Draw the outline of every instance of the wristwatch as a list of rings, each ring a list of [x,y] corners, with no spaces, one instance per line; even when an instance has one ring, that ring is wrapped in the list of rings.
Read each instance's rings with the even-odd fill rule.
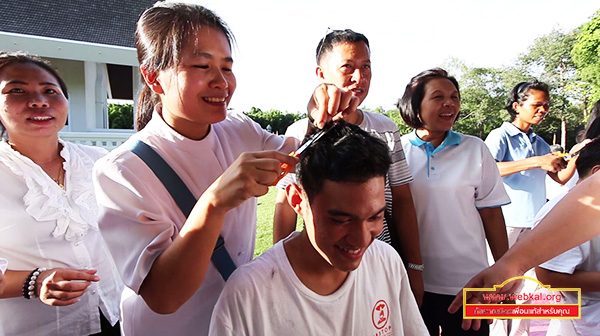
[[[414,270],[423,272],[424,270],[424,266],[425,265],[421,264],[408,263],[407,267]]]

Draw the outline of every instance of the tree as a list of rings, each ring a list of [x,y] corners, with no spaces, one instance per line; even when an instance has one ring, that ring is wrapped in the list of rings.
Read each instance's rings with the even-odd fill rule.
[[[380,106],[378,108],[372,109],[361,107],[361,109],[370,112],[383,114],[395,122],[398,127],[400,134],[403,135],[408,133],[413,130],[406,124],[402,118],[398,109],[386,110]]]
[[[562,147],[567,149],[567,133],[569,133],[569,145],[573,145],[575,141],[575,129],[583,120],[583,110],[580,105],[586,100],[584,92],[581,88],[586,86],[577,75],[577,68],[571,57],[571,52],[576,39],[576,31],[565,33],[559,30],[553,30],[552,32],[535,40],[526,53],[522,54],[519,59],[520,66],[526,74],[536,77],[551,86],[551,112],[543,123],[536,128],[536,132],[548,140],[556,135],[556,130],[561,129],[560,138]]]
[[[508,114],[505,109],[507,91],[504,84],[504,73],[501,69],[485,68],[471,68],[459,60],[453,59],[445,64],[450,74],[456,77],[459,83],[461,98],[461,114],[454,127],[454,130],[466,134],[477,136],[484,140],[490,131],[498,127],[503,121],[508,120]]]
[[[253,106],[249,112],[243,112],[256,122],[260,124],[263,129],[265,129],[270,125],[273,133],[280,134],[284,134],[288,126],[298,120],[306,117],[306,114],[284,113],[280,111],[276,110],[271,110],[264,112],[260,109]]]
[[[110,129],[133,129],[134,122],[133,117],[133,105],[129,104],[108,104],[108,108],[109,126]]]
[[[600,10],[594,14],[591,20],[580,27],[576,37],[576,41],[573,46],[571,53],[574,64],[577,66],[577,71],[582,80],[590,84],[591,88],[590,93],[590,106],[600,98]]]

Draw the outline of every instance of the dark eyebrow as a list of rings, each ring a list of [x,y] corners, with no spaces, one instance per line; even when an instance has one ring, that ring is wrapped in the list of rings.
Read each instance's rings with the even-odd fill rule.
[[[22,85],[26,85],[29,83],[19,80],[12,80],[7,83],[7,85],[14,84]],[[49,85],[59,87],[59,85],[55,83],[51,82],[40,82],[39,85]]]
[[[212,54],[196,50],[193,54],[195,58],[196,57],[207,58],[211,59],[213,58]],[[224,57],[226,58],[222,58],[227,62],[233,63],[234,61],[232,57]]]
[[[347,217],[356,218],[357,216],[353,214],[338,210],[332,209],[333,210],[328,210],[327,213],[332,216],[338,216]],[[371,217],[377,215],[385,211],[386,207],[385,205],[384,207],[383,207],[373,215],[369,217]]]

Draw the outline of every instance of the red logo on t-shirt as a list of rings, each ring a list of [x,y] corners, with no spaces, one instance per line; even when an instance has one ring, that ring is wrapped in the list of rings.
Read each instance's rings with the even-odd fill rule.
[[[372,310],[372,320],[373,324],[377,329],[381,329],[387,325],[389,314],[389,307],[387,303],[383,300],[378,300]]]

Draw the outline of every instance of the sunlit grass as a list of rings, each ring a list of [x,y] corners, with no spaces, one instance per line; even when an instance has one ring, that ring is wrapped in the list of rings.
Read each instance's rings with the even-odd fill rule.
[[[257,227],[255,251],[255,257],[261,254],[273,245],[273,221],[274,207],[277,191],[276,187],[271,187],[266,195],[259,198],[258,197],[257,219]]]
[[[258,197],[257,219],[257,228],[255,250],[255,257],[258,256],[273,245],[273,218],[275,201],[277,193],[277,189],[275,187],[271,187],[266,195],[259,198]],[[301,218],[298,221],[296,230],[301,230]]]

